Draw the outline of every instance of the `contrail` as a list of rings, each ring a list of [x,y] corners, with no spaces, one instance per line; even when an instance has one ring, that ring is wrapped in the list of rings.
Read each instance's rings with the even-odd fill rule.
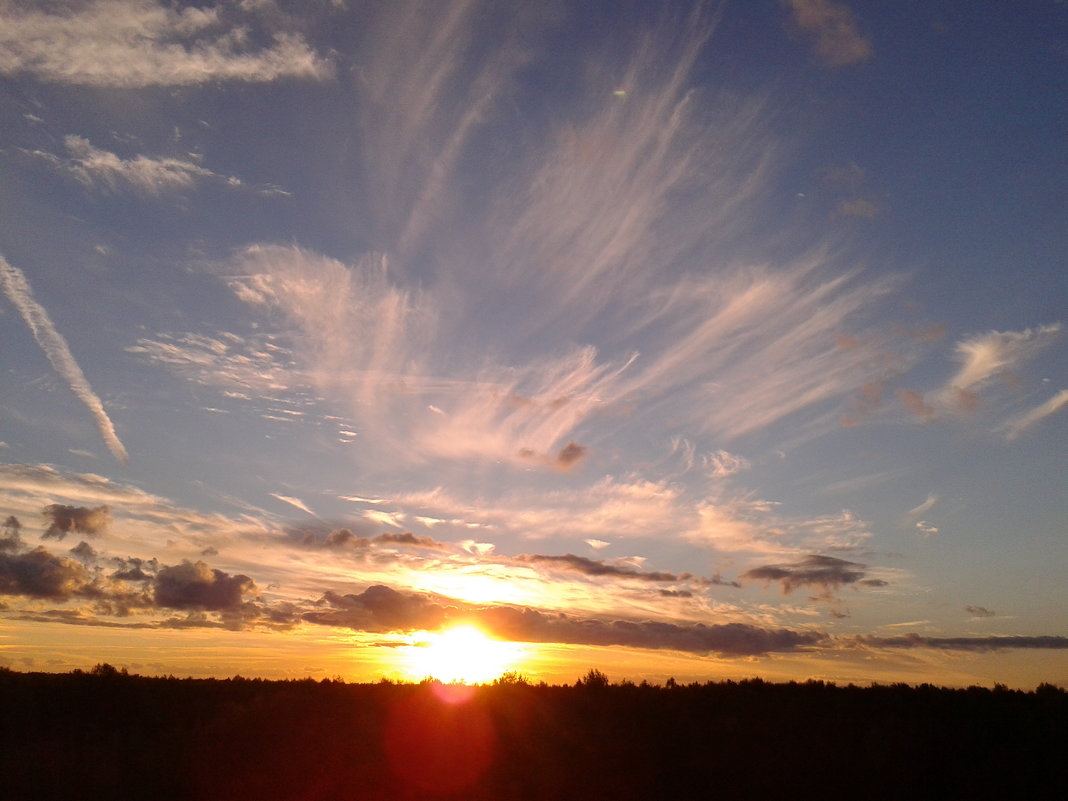
[[[11,265],[0,254],[0,282],[7,297],[18,310],[32,332],[35,339],[56,371],[67,383],[72,392],[89,410],[106,445],[114,457],[125,466],[128,460],[127,452],[117,435],[113,424],[106,412],[100,399],[94,392],[74,358],[65,339],[56,329],[45,309],[34,299],[30,285],[22,271]]]

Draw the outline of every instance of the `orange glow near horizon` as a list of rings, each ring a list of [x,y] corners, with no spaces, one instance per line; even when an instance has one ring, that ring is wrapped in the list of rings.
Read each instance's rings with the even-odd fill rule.
[[[410,680],[417,681],[431,677],[447,683],[456,682],[471,684],[486,683],[517,667],[525,657],[525,649],[520,644],[493,639],[475,626],[461,625],[438,632],[419,632],[412,636],[410,645],[400,648],[401,669]]]

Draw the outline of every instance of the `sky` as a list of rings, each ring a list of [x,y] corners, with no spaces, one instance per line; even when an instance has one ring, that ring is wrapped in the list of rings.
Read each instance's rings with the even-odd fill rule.
[[[540,681],[567,682],[595,666],[614,680],[822,679],[841,683],[1068,684],[1068,338],[1068,4],[1058,1],[764,0],[734,3],[249,1],[210,3],[0,1],[0,655],[0,667],[61,672],[105,662],[145,674],[418,679],[447,669],[433,657],[454,627],[467,627],[458,651]]]

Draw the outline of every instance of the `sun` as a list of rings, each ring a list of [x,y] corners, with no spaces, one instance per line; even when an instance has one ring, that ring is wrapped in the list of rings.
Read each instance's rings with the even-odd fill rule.
[[[473,684],[489,682],[515,666],[523,656],[523,648],[514,643],[493,639],[476,627],[469,625],[461,625],[438,632],[421,632],[413,636],[411,646],[404,648],[406,661],[405,670],[413,681],[431,677],[447,683],[458,682]]]

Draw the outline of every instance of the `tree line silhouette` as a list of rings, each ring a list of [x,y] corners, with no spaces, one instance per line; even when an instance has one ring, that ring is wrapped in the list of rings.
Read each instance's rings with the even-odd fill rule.
[[[22,673],[0,668],[0,799],[284,799],[319,800],[490,799],[724,799],[811,798],[1068,799],[1068,693],[1048,683],[1031,692],[994,688],[947,689],[928,685],[841,686],[820,681],[777,684],[755,679],[686,684],[613,683],[597,669],[570,685],[533,684],[518,674],[506,674],[492,684],[469,688],[436,682],[349,684],[339,680],[188,679],[141,677],[102,663],[88,673]]]

